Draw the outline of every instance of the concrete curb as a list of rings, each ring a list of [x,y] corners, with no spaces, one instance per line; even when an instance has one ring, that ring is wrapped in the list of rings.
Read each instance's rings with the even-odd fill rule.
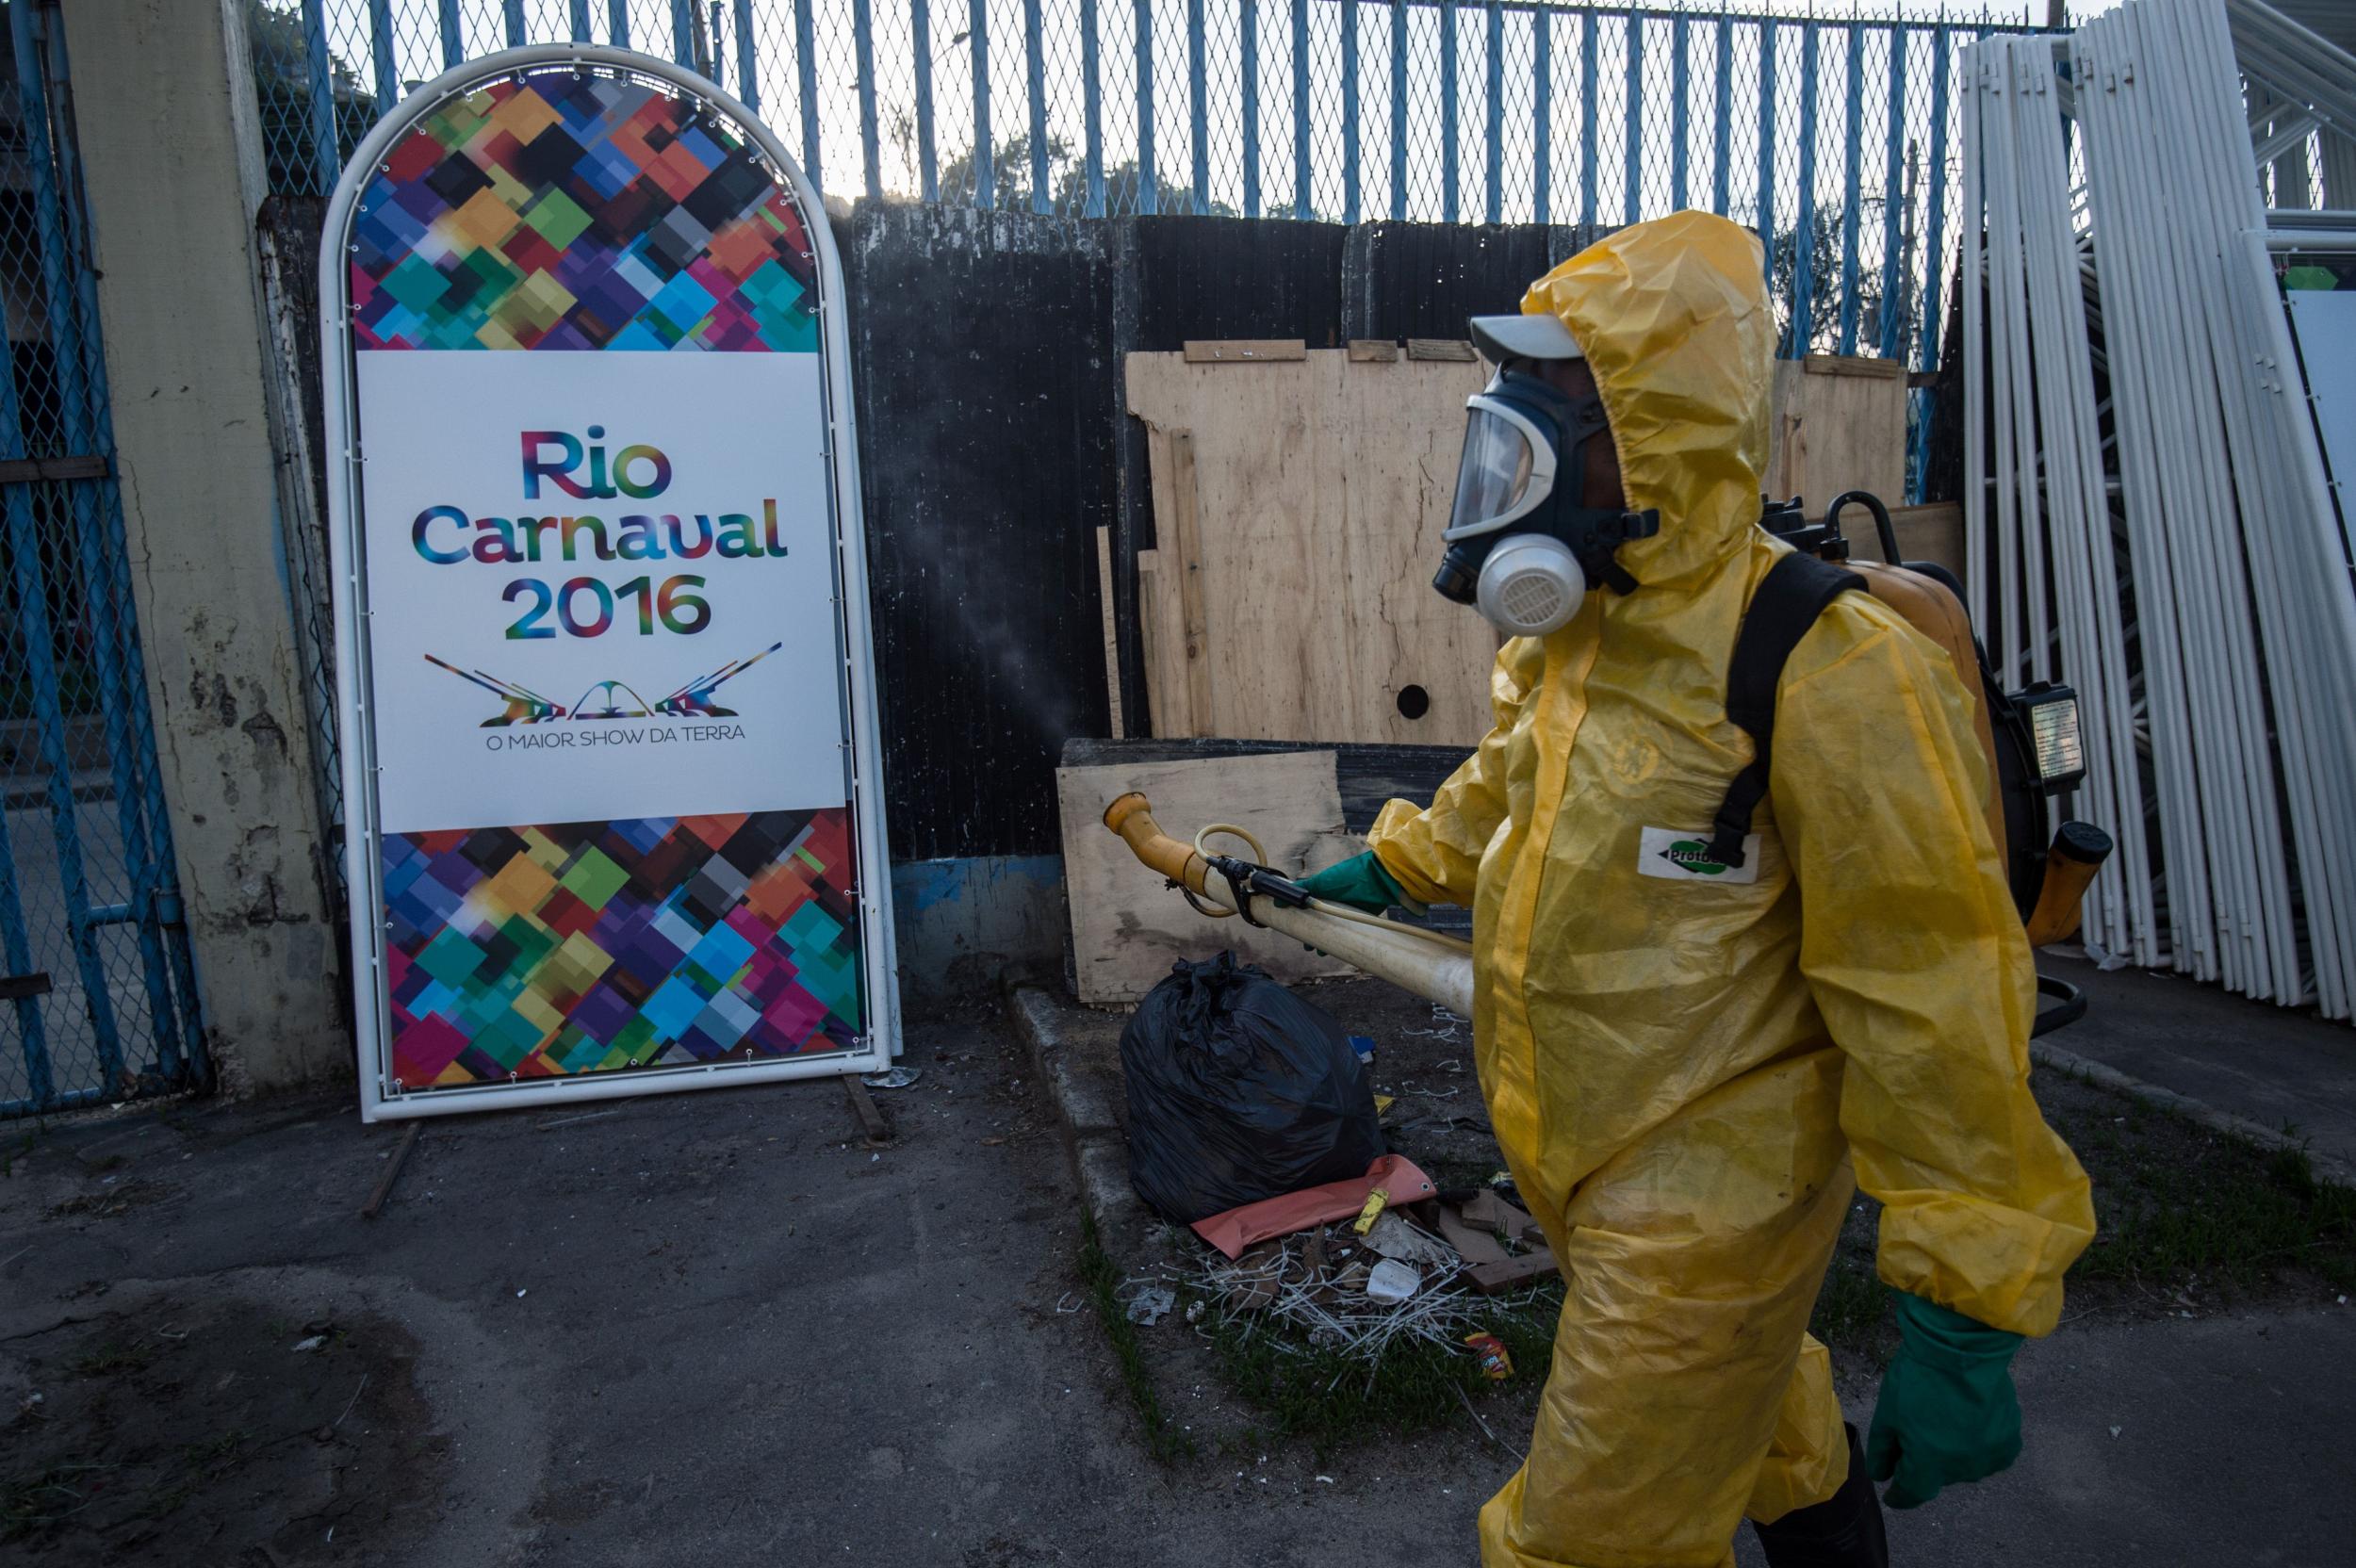
[[[1009,1020],[1029,1049],[1037,1074],[1055,1107],[1083,1204],[1096,1225],[1102,1244],[1118,1260],[1136,1256],[1155,1222],[1131,1185],[1125,1139],[1116,1115],[1125,1092],[1117,1074],[1074,1048],[1063,1021],[1068,1006],[1040,987],[1018,984],[1006,993]]]
[[[2356,1168],[2331,1153],[2315,1149],[2302,1139],[2248,1118],[2219,1109],[2205,1102],[2148,1082],[2106,1065],[2053,1046],[2033,1043],[2029,1051],[2036,1065],[2075,1076],[2094,1085],[2175,1113],[2222,1134],[2266,1148],[2305,1154],[2316,1178],[2356,1187]]]

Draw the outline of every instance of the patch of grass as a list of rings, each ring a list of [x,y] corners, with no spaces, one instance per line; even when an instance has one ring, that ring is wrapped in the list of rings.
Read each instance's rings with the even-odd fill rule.
[[[182,1445],[179,1455],[179,1463],[168,1482],[150,1494],[139,1511],[140,1516],[160,1522],[190,1501],[202,1489],[230,1473],[244,1462],[252,1435],[241,1428],[232,1429],[204,1442]]]
[[[1409,1436],[1444,1427],[1465,1413],[1475,1399],[1544,1380],[1550,1363],[1555,1329],[1563,1298],[1562,1284],[1555,1280],[1522,1294],[1498,1298],[1484,1329],[1505,1344],[1516,1368],[1513,1384],[1499,1385],[1483,1377],[1474,1353],[1463,1346],[1414,1341],[1394,1345],[1371,1364],[1329,1346],[1318,1346],[1250,1316],[1224,1323],[1207,1317],[1216,1362],[1223,1382],[1264,1414],[1268,1429],[1279,1436],[1306,1438],[1319,1456],[1355,1438]]]
[[[1878,1280],[1871,1250],[1857,1252],[1844,1246],[1837,1252],[1816,1301],[1808,1331],[1826,1346],[1867,1352],[1890,1315],[1889,1288]]]
[[[2356,1288],[2356,1188],[2320,1179],[2303,1151],[2270,1146],[2209,1127],[2184,1115],[2062,1072],[2051,1072],[2037,1083],[2048,1120],[2077,1152],[2092,1182],[2098,1229],[2096,1241],[2070,1273],[2072,1282],[2128,1284],[2171,1296],[2200,1282],[2249,1289],[2283,1285],[2303,1272],[2339,1293]]]
[[[56,1463],[0,1481],[0,1543],[10,1543],[39,1535],[56,1527],[90,1504],[90,1483],[94,1474],[116,1467],[94,1463]]]
[[[1166,1463],[1194,1455],[1193,1439],[1173,1425],[1163,1407],[1139,1344],[1136,1325],[1129,1321],[1117,1295],[1123,1273],[1103,1245],[1092,1217],[1083,1216],[1079,1266],[1082,1284],[1113,1348],[1122,1382],[1137,1411],[1149,1448],[1156,1460]]]
[[[153,1359],[152,1351],[123,1341],[109,1341],[87,1352],[69,1364],[69,1370],[79,1376],[92,1378],[137,1372],[145,1368]]]

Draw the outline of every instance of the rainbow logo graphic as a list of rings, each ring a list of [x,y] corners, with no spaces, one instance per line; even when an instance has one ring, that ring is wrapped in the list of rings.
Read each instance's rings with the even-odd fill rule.
[[[517,683],[477,670],[472,672],[429,653],[423,656],[430,663],[490,693],[503,703],[502,712],[482,721],[481,727],[493,728],[570,720],[583,722],[669,716],[695,719],[738,717],[737,710],[720,706],[712,699],[716,688],[780,649],[781,641],[747,658],[733,661],[712,673],[691,680],[651,704],[622,681],[612,678],[597,682],[568,709]]]

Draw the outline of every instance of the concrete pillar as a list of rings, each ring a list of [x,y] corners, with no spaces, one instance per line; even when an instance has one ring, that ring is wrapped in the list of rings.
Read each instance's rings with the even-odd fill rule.
[[[77,0],[63,9],[93,245],[123,507],[158,748],[199,984],[216,1062],[231,1088],[271,1089],[352,1070],[338,1001],[343,965],[330,911],[301,663],[283,578],[274,447],[254,222],[265,182],[240,0]]]

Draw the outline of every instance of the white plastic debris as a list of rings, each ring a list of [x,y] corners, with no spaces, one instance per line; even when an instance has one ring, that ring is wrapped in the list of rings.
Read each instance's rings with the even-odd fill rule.
[[[327,1336],[323,1334],[314,1334],[297,1342],[292,1348],[294,1353],[315,1352],[323,1348],[327,1342]]]
[[[901,1089],[910,1086],[922,1077],[922,1070],[901,1066],[887,1070],[861,1075],[860,1081],[866,1087],[881,1089]]]
[[[1150,1326],[1155,1324],[1175,1307],[1175,1292],[1168,1286],[1153,1286],[1141,1291],[1127,1303],[1125,1315],[1130,1322]]]
[[[1411,1298],[1421,1286],[1422,1279],[1420,1271],[1409,1264],[1394,1259],[1386,1258],[1370,1270],[1364,1291],[1369,1299],[1388,1304],[1401,1303]]]
[[[1385,1212],[1379,1217],[1366,1237],[1366,1245],[1382,1256],[1417,1266],[1445,1270],[1455,1268],[1461,1260],[1455,1250],[1445,1242],[1415,1228],[1394,1212]]]

